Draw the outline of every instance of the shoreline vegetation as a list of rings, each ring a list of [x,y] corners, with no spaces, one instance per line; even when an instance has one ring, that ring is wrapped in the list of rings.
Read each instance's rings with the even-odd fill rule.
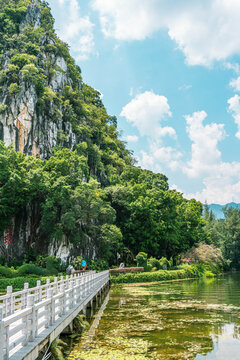
[[[191,279],[205,277],[212,277],[217,276],[211,271],[207,270],[207,268],[201,264],[199,265],[192,265],[186,266],[182,269],[174,270],[160,270],[152,272],[131,273],[115,275],[111,275],[111,284],[121,284],[144,283],[159,282],[175,280]]]
[[[110,276],[110,280],[111,284],[124,284],[164,282],[173,281],[177,281],[195,279],[205,277],[212,277],[216,276],[214,273],[208,270],[202,265],[189,265],[184,267],[186,268],[175,270],[160,270],[152,272],[129,273],[125,274],[113,275]],[[52,283],[54,280],[54,276],[50,276],[46,277],[27,277],[5,278],[0,278],[0,292],[5,293],[8,286],[13,286],[13,291],[20,290],[24,288],[24,283],[29,283],[29,287],[31,288],[36,286],[38,280],[40,280],[41,284],[45,284],[48,278]]]

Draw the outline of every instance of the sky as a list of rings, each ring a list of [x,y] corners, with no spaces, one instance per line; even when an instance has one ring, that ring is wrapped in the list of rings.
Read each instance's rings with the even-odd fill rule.
[[[55,28],[60,38],[69,44],[71,53],[82,70],[83,81],[101,92],[103,102],[109,114],[117,116],[118,124],[122,139],[128,143],[128,148],[132,150],[138,164],[145,169],[163,173],[168,177],[170,188],[182,192],[186,198],[195,198],[203,202],[223,204],[234,202],[240,203],[240,23],[240,0],[235,0],[48,0],[55,20]]]

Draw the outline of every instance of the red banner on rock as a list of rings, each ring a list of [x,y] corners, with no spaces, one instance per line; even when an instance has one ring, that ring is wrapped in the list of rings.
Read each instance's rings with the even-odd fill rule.
[[[13,226],[11,226],[11,227],[5,230],[4,233],[4,243],[6,246],[13,245],[13,241],[12,243],[13,237]]]

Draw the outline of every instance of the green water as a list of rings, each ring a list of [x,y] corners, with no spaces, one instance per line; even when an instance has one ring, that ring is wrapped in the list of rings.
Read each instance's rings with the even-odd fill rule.
[[[87,341],[88,334],[76,345],[68,359],[89,360],[101,359],[110,360],[143,360],[147,359],[178,360],[200,360],[204,359],[211,360],[240,360],[240,272],[215,279],[190,280],[177,282],[115,286],[111,288],[110,299],[101,319],[92,342]]]

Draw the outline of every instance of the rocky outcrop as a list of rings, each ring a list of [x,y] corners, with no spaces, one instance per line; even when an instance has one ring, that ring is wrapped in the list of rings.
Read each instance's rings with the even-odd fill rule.
[[[2,65],[1,69],[7,77],[0,88],[0,139],[7,145],[12,144],[16,150],[28,155],[45,159],[49,158],[52,153],[52,149],[61,142],[60,135],[64,133],[64,145],[72,149],[76,143],[76,136],[73,131],[70,121],[63,120],[64,105],[55,101],[55,95],[60,97],[63,93],[65,85],[72,86],[72,80],[68,74],[68,67],[64,57],[58,54],[54,54],[50,52],[40,52],[36,57],[35,63],[37,68],[43,68],[45,85],[49,93],[49,99],[45,101],[45,108],[41,111],[38,88],[34,82],[24,78],[19,68],[18,73],[18,90],[14,93],[9,93],[9,87],[13,81],[8,79],[8,74],[11,64],[12,53],[8,52],[3,53],[1,61]],[[40,210],[39,205],[31,203],[12,220],[11,231],[11,235],[8,241],[10,229],[6,229],[3,235],[0,250],[0,256],[18,257],[23,258],[26,250],[36,252],[53,254],[61,258],[66,262],[77,250],[64,238],[59,241],[55,240],[48,244],[47,234],[43,235],[40,231]],[[30,26],[36,29],[41,26],[41,2],[33,0],[22,19],[19,27],[20,35],[23,33],[26,26]],[[53,37],[45,33],[40,38],[39,45],[45,48],[49,46],[55,47],[56,43]],[[54,70],[49,74],[49,65]],[[12,240],[15,246],[12,247]]]
[[[13,94],[9,94],[9,84],[7,78],[0,93],[0,140],[4,141],[6,145],[12,144],[17,151],[20,151],[27,155],[32,155],[43,159],[47,158],[51,155],[53,147],[57,145],[60,132],[66,133],[65,145],[72,149],[76,143],[76,137],[72,130],[71,122],[63,121],[63,107],[60,103],[56,104],[54,95],[61,95],[66,85],[71,86],[72,81],[68,74],[68,69],[67,64],[62,56],[49,53],[40,53],[37,57],[36,61],[37,65],[45,68],[46,83],[51,92],[47,105],[47,111],[41,112],[39,98],[36,85],[31,81],[25,79],[19,70],[19,91]],[[38,1],[34,1],[31,6],[28,6],[26,14],[20,25],[20,32],[23,31],[27,24],[36,28],[41,25],[41,10],[38,4]],[[44,34],[41,38],[41,43],[45,46],[50,45],[55,46],[56,44],[52,38]],[[10,53],[4,53],[3,70],[8,71],[10,64]],[[54,71],[50,75],[48,69],[49,63]]]

